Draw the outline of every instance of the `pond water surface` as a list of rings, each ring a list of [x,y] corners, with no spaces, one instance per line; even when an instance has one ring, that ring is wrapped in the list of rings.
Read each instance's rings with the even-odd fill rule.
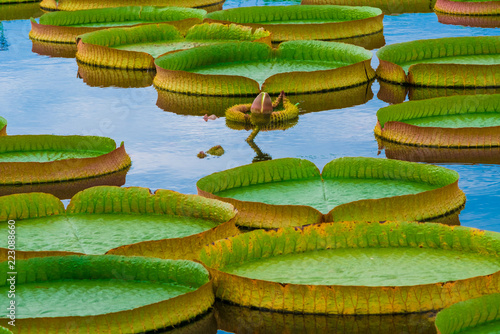
[[[201,116],[206,112],[183,106],[170,112],[157,106],[158,92],[146,80],[143,88],[91,87],[78,77],[78,66],[75,59],[44,56],[32,52],[32,43],[28,37],[30,26],[29,20],[2,21],[3,32],[0,36],[0,115],[8,121],[7,134],[101,135],[113,138],[119,143],[123,140],[133,163],[126,177],[125,186],[137,186],[158,189],[170,189],[185,193],[196,193],[196,180],[211,173],[251,163],[259,149],[273,158],[295,157],[311,160],[320,170],[332,159],[346,156],[385,157],[384,150],[380,151],[373,133],[378,109],[389,104],[376,97],[381,87],[377,81],[356,91],[356,95],[321,94],[309,97],[308,104],[303,104],[304,112],[295,126],[285,131],[262,132],[256,137],[257,150],[244,141],[250,132],[229,129],[223,117],[205,122]],[[466,193],[467,203],[460,216],[461,225],[500,232],[500,164],[471,163],[464,157],[467,162],[442,165],[457,171],[460,175],[459,187]],[[500,28],[476,28],[441,24],[434,13],[409,14],[386,15],[384,19],[384,35],[387,44],[420,39],[466,36],[500,35]],[[224,8],[253,5],[269,5],[298,4],[290,1],[275,2],[251,1],[243,3],[231,0],[226,3]],[[222,145],[226,153],[220,157],[197,158],[197,153],[216,145]],[[500,163],[500,150],[482,150],[479,154],[490,156],[488,161]],[[338,105],[344,108],[309,112],[324,101],[327,106]],[[265,324],[266,316],[248,315]],[[210,315],[200,320],[208,324],[212,319]],[[240,319],[242,333],[246,319]],[[375,69],[378,63],[375,56],[372,65]],[[216,310],[215,315],[219,318],[225,316]],[[368,323],[368,318],[362,318],[362,324]],[[415,153],[421,159],[423,153]],[[289,321],[284,318],[278,321]]]

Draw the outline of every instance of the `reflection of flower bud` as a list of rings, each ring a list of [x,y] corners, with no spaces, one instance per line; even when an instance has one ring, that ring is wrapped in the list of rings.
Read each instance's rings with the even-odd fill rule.
[[[270,118],[273,111],[272,100],[268,93],[262,92],[256,98],[253,102],[251,106],[251,122],[255,125],[264,125],[270,122]]]

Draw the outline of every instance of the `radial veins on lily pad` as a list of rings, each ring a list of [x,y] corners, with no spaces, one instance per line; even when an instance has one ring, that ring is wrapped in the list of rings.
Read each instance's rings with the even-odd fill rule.
[[[475,334],[498,333],[500,330],[500,293],[496,293],[472,299],[471,299],[454,304],[444,309],[437,314],[435,323],[438,334]]]
[[[382,47],[377,53],[380,63],[377,69],[377,76],[383,80],[400,84],[409,84],[413,86],[442,87],[500,87],[500,36],[481,36],[479,37],[456,37],[414,41],[394,44]]]
[[[290,94],[335,90],[363,84],[374,78],[374,72],[370,65],[372,54],[363,48],[342,43],[317,41],[291,41],[282,43],[275,50],[263,43],[233,42],[201,47],[169,53],[155,60],[157,74],[154,80],[155,86],[161,89],[179,93],[218,96],[257,96],[261,90],[273,94],[283,92]]]
[[[51,195],[38,193],[12,195],[0,197],[0,217],[2,234],[8,233],[7,221],[11,219],[16,221],[16,232],[25,236],[16,243],[17,258],[25,258],[56,255],[79,254],[110,254],[178,259],[194,259],[202,245],[239,233],[232,220],[235,215],[234,208],[230,204],[193,195],[186,195],[168,190],[157,190],[153,196],[147,188],[125,188],[102,186],[87,189],[75,195],[65,211],[61,202]],[[0,252],[1,258],[6,258],[7,244],[2,242]]]
[[[31,328],[43,333],[120,333],[126,328],[126,333],[138,333],[151,332],[161,329],[166,329],[192,319],[208,310],[215,301],[208,272],[201,264],[184,260],[170,260],[140,257],[108,256],[58,256],[20,260],[16,260],[16,269],[19,273],[15,279],[16,291],[16,328]],[[9,303],[8,292],[11,283],[7,280],[9,271],[6,261],[0,263],[1,295],[0,300],[2,304]],[[0,319],[0,325],[5,326],[10,319],[2,315]]]
[[[114,140],[105,137],[87,136],[26,135],[0,136],[0,185],[47,183],[90,178],[115,172],[128,168],[131,164],[130,158],[126,152],[123,143],[117,148]]]
[[[77,60],[82,63],[103,67],[144,70],[149,69],[155,70],[154,58],[168,52],[184,49],[230,41],[254,41],[265,42],[270,45],[270,33],[262,29],[251,30],[251,28],[233,24],[227,25],[216,23],[209,24],[207,23],[194,26],[184,32],[169,24],[155,24],[129,28],[114,28],[90,33],[79,36],[77,42],[78,47]]]
[[[491,147],[500,147],[500,94],[493,95],[455,96],[414,101],[393,105],[380,109],[377,113],[378,122],[375,128],[375,134],[382,139],[407,145],[434,147],[470,148]]]
[[[32,40],[45,41],[59,43],[75,43],[76,37],[79,35],[94,31],[115,27],[133,26],[157,23],[167,23],[173,25],[183,32],[195,24],[200,23],[206,13],[206,10],[188,8],[168,7],[136,6],[126,7],[83,10],[74,12],[54,12],[45,14],[40,17],[40,21],[38,24],[33,18],[31,21],[32,28],[29,35]]]
[[[262,309],[305,314],[385,314],[423,312],[442,309],[456,302],[500,291],[500,234],[466,227],[438,224],[397,222],[338,222],[269,230],[257,230],[215,242],[203,248],[199,259],[208,267],[214,280],[216,297],[240,305]]]
[[[367,7],[333,6],[297,5],[293,6],[269,6],[233,8],[207,14],[205,21],[226,22],[231,22],[258,28],[264,28],[272,33],[272,43],[279,43],[292,40],[336,40],[369,35],[383,31],[383,15],[381,9]]]
[[[387,220],[410,221],[432,221],[457,213],[465,203],[465,195],[458,187],[458,173],[441,167],[385,159],[369,158],[341,158],[333,160],[325,166],[322,173],[311,161],[294,158],[287,158],[251,164],[212,174],[197,181],[198,194],[204,196],[230,202],[238,211],[237,224],[254,228],[272,228],[288,226],[297,226],[326,221],[380,221]]]

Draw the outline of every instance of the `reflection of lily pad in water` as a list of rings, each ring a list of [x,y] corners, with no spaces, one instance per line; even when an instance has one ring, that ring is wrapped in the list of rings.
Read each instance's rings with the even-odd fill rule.
[[[487,1],[481,0],[437,0],[434,9],[437,13],[443,13],[456,15],[473,16],[477,16],[486,15],[491,16],[496,15],[500,15],[500,1],[496,0],[491,0]]]
[[[408,145],[439,147],[471,148],[480,147],[500,147],[500,95],[496,95],[456,96],[409,102],[380,109],[377,114],[378,120],[375,130],[376,135],[386,140]]]
[[[438,21],[443,24],[458,25],[474,27],[489,28],[500,28],[500,15],[478,16],[464,16],[444,14],[440,13],[436,13],[438,18]]]
[[[217,301],[215,305],[215,312],[220,328],[225,331],[233,333],[255,333],[259,332],[269,334],[296,333],[335,333],[364,334],[368,333],[375,334],[399,333],[416,334],[436,334],[433,318],[436,314],[432,312],[424,313],[385,315],[367,315],[363,316],[335,315],[300,314],[286,313],[252,309]]]
[[[75,44],[67,44],[59,43],[47,42],[32,40],[32,52],[36,53],[40,55],[44,55],[52,57],[67,58],[75,58],[76,53],[77,49]]]
[[[3,171],[0,175],[0,184],[6,185],[11,184],[29,184],[73,180],[89,178],[122,170],[130,166],[131,162],[122,143],[120,147],[116,148],[116,143],[111,138],[87,136],[25,135],[18,136],[5,136],[0,139],[0,167]]]
[[[167,7],[161,8],[159,7],[137,6],[135,7],[127,7],[96,9],[92,9],[74,12],[56,12],[44,14],[40,19],[38,24],[33,18],[31,21],[32,28],[29,35],[31,39],[45,41],[64,43],[75,43],[76,37],[79,35],[107,28],[140,25],[151,23],[167,23],[175,26],[184,31],[194,24],[200,23],[207,11],[196,9],[187,8]]]
[[[155,72],[153,71],[141,71],[118,69],[103,68],[79,63],[78,68],[77,77],[82,79],[88,86],[95,87],[116,87],[127,88],[132,87],[136,88],[143,87],[148,87],[152,85]]]
[[[121,332],[125,323],[128,331],[134,333],[170,327],[193,318],[207,311],[214,302],[212,288],[207,271],[199,264],[189,261],[156,259],[137,257],[105,256],[69,256],[41,258],[16,261],[16,269],[24,274],[16,277],[16,328],[35,328],[40,331],[64,332],[68,328],[75,332],[100,332],[104,327],[111,333]],[[2,302],[8,301],[7,297],[8,285],[4,283],[2,289]],[[3,262],[2,272],[7,272],[7,262]],[[0,320],[3,324],[8,319],[4,318]]]
[[[379,8],[385,13],[388,14],[415,13],[429,13],[433,12],[432,7],[436,0],[412,0],[408,1],[392,0],[302,0],[301,4],[308,5],[335,5],[358,6],[367,6]]]
[[[169,24],[146,25],[130,28],[115,28],[90,33],[79,36],[77,41],[78,47],[77,59],[79,62],[102,67],[136,69],[155,69],[154,58],[171,51],[231,41],[257,41],[270,43],[270,33],[261,29],[253,31],[248,27],[233,25],[214,24],[207,24],[195,25],[185,32]]]
[[[439,312],[436,317],[436,327],[439,334],[494,334],[500,332],[500,293],[489,295],[460,302],[450,306]]]
[[[16,3],[20,0],[17,0],[10,4],[6,4],[0,0],[1,7],[0,14],[0,21],[19,20],[24,19],[28,19],[32,17],[36,18],[41,16],[43,13],[40,8],[38,1],[31,3]]]
[[[499,87],[500,77],[500,37],[495,35],[490,37],[468,37],[446,38],[427,40],[420,40],[395,44],[383,47],[377,52],[380,62],[377,72],[378,77],[386,81],[397,83],[408,83],[414,86],[445,87]]]
[[[237,224],[250,227],[271,228],[286,226],[295,226],[324,221],[340,221],[344,220],[365,221],[398,220],[430,220],[453,213],[463,205],[465,198],[457,185],[458,175],[454,172],[443,168],[382,159],[364,158],[342,158],[334,160],[326,165],[322,174],[310,161],[297,159],[282,159],[238,167],[210,175],[199,180],[197,184],[199,194],[205,196],[222,200],[233,204],[239,212]]]
[[[46,256],[52,252],[90,254],[99,255],[114,249],[109,253],[124,255],[144,255],[144,250],[149,250],[148,255],[165,258],[192,258],[203,244],[211,242],[214,236],[222,237],[232,235],[236,230],[230,221],[235,213],[230,205],[196,196],[180,194],[172,191],[160,190],[152,196],[147,188],[135,188],[98,187],[84,190],[73,197],[65,214],[63,209],[59,208],[60,214],[37,217],[35,214],[27,217],[6,217],[16,220],[16,231],[25,236],[16,242],[16,251],[24,253],[27,257]],[[38,207],[55,207],[63,205],[53,196],[24,194],[3,197],[3,207],[8,216],[9,210],[14,211],[23,204],[16,204],[15,201]],[[8,232],[6,223],[2,231]],[[1,247],[7,248],[6,241]]]
[[[283,92],[290,94],[333,90],[360,85],[371,80],[374,74],[370,66],[371,53],[363,48],[341,43],[316,41],[291,41],[280,44],[277,50],[264,44],[244,42],[238,43],[227,43],[176,52],[165,55],[156,60],[157,74],[153,82],[158,88],[180,93],[219,96],[233,96],[258,95],[262,83],[262,90],[272,94]]]
[[[208,21],[238,23],[256,28],[261,27],[271,32],[272,43],[294,40],[335,40],[368,35],[382,31],[383,27],[382,22],[383,16],[381,10],[369,7],[329,6],[292,5],[292,6],[247,7],[233,8],[208,14],[206,17]]]
[[[497,280],[500,276],[499,265],[500,239],[497,233],[461,227],[450,227],[443,224],[338,222],[266,231],[259,230],[215,242],[202,250],[200,259],[209,269],[217,282],[216,297],[244,306],[299,313],[344,314],[385,314],[429,311],[441,309],[463,299],[463,291],[467,290],[468,298],[499,291],[499,286],[486,283]]]

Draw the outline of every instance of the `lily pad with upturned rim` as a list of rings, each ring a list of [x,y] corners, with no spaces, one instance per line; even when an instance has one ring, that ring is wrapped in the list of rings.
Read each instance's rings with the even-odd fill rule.
[[[272,228],[303,225],[325,221],[381,221],[385,220],[408,221],[433,221],[459,211],[465,203],[465,196],[458,186],[458,173],[442,167],[375,158],[342,158],[333,160],[324,167],[322,174],[314,164],[309,161],[295,158],[285,158],[238,167],[206,176],[197,182],[198,194],[228,202],[234,205],[238,212],[237,225],[255,228]]]
[[[166,23],[174,26],[183,32],[195,24],[200,23],[207,11],[199,9],[172,7],[132,6],[124,7],[82,10],[75,12],[60,12],[48,13],[41,16],[38,24],[34,19],[30,19],[32,28],[29,34],[30,38],[36,40],[57,43],[66,43],[75,44],[77,36],[83,34],[113,27],[145,25],[155,23]]]
[[[217,96],[257,96],[261,90],[273,94],[283,91],[287,94],[294,94],[334,90],[361,85],[373,79],[374,72],[370,65],[372,54],[363,48],[341,43],[317,41],[292,41],[282,43],[276,50],[262,43],[241,42],[237,43],[226,43],[172,52],[156,59],[157,74],[153,83],[158,89],[187,94]]]
[[[165,7],[183,7],[204,9],[208,12],[221,10],[225,0],[156,0],[76,0],[42,0],[40,7],[46,11],[77,11],[93,9],[111,8],[114,9],[126,6],[136,6],[141,5]]]
[[[383,31],[383,15],[380,9],[369,7],[331,6],[297,5],[287,6],[241,7],[210,13],[206,15],[205,21],[226,23],[230,22],[249,26],[255,28],[263,28],[272,33],[271,37],[274,44],[294,40],[337,40],[374,34]]]
[[[114,140],[105,137],[87,136],[26,135],[0,137],[0,185],[47,183],[90,178],[111,173],[125,169],[131,165],[131,161],[125,150],[123,143],[117,148]]]
[[[77,332],[100,333],[117,333],[121,332],[138,333],[170,328],[204,313],[212,306],[214,299],[211,282],[207,270],[201,265],[192,261],[116,256],[68,256],[64,257],[49,257],[15,261],[18,274],[16,278],[16,328],[35,328],[39,331],[50,332]],[[2,285],[2,303],[8,302],[7,292],[9,288],[7,262],[2,262],[0,266]],[[0,325],[6,325],[9,319],[3,316],[0,320]]]
[[[500,36],[481,36],[479,37],[456,37],[413,41],[394,44],[382,47],[376,54],[380,61],[377,71],[377,76],[383,80],[399,84],[408,84],[414,86],[439,87],[455,87],[459,88],[470,87],[500,87]]]
[[[231,41],[249,41],[264,42],[270,45],[270,33],[262,29],[252,30],[251,28],[233,24],[227,25],[216,23],[209,24],[207,23],[193,26],[184,32],[169,24],[154,24],[129,28],[115,28],[98,31],[82,35],[77,38],[78,51],[76,57],[79,62],[102,67],[141,70],[155,70],[154,59],[161,55],[172,51]]]
[[[432,13],[433,11],[432,7],[436,0],[409,0],[405,1],[397,0],[302,0],[301,4],[306,5],[335,5],[358,6],[367,6],[379,8],[385,13],[390,14],[417,13]]]
[[[16,233],[25,236],[16,242],[16,258],[23,258],[70,254],[87,254],[92,255],[109,254],[135,256],[145,256],[175,259],[194,259],[203,245],[239,233],[232,220],[235,215],[233,207],[229,204],[193,195],[186,195],[168,190],[157,190],[153,196],[147,188],[125,188],[102,186],[84,190],[73,197],[66,211],[60,201],[51,195],[38,193],[13,195],[0,197],[1,206],[0,219],[3,223],[1,231],[7,233],[7,221],[11,219],[16,221]],[[7,241],[1,244],[0,252],[6,257],[7,251]]]
[[[387,314],[421,312],[437,310],[463,300],[500,291],[500,237],[498,233],[457,226],[452,227],[440,224],[384,222],[386,223],[340,222],[264,231],[258,230],[216,242],[203,248],[200,258],[214,278],[215,293],[217,298],[243,306],[294,313],[331,314]]]
[[[432,147],[465,148],[500,147],[500,94],[493,95],[455,96],[408,102],[390,106],[380,109],[377,113],[378,120],[375,129],[375,134],[382,139],[406,145]]]
[[[434,7],[434,11],[438,13],[443,13],[464,16],[496,16],[500,15],[500,1],[496,0],[485,1],[479,0],[437,0]]]
[[[444,309],[437,314],[435,323],[438,334],[491,334],[498,333],[500,329],[500,293],[497,293],[460,302],[452,305]]]

